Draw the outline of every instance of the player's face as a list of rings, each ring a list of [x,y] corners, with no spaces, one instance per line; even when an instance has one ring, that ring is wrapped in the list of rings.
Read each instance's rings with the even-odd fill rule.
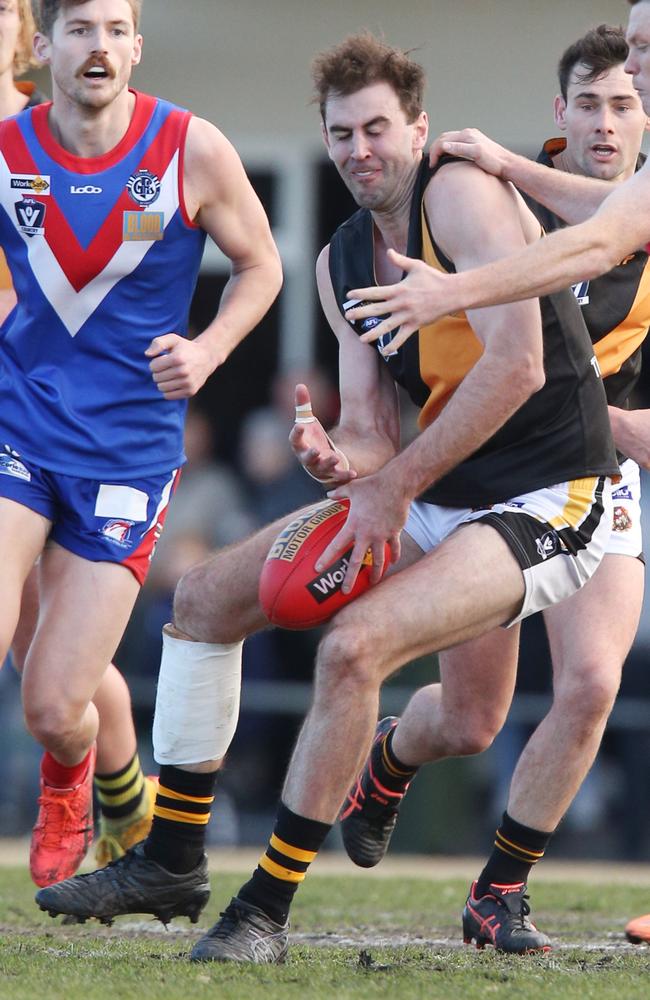
[[[395,92],[389,84],[380,81],[348,96],[331,95],[327,100],[323,133],[330,157],[358,205],[374,211],[386,212],[403,204],[409,193],[415,164],[419,162],[427,135],[427,117],[422,112],[414,123],[409,124]]]
[[[37,35],[36,49],[39,56],[50,65],[54,91],[59,90],[75,103],[83,107],[99,109],[108,105],[127,87],[133,66],[140,62],[142,39],[135,32],[132,10],[128,0],[91,0],[87,3],[62,8],[53,26],[51,40]]]
[[[17,47],[20,30],[20,16],[16,0],[0,0],[0,75],[8,71],[12,71],[14,56]]]
[[[626,71],[632,75],[634,87],[638,92],[646,113],[650,115],[650,2],[641,2],[632,7],[629,18],[626,38],[629,46],[629,55],[625,65]]]
[[[563,158],[566,169],[589,176],[612,181],[622,181],[633,174],[644,133],[648,123],[641,101],[632,84],[632,78],[624,69],[622,63],[591,82],[581,82],[580,78],[589,68],[579,63],[572,73],[568,84],[566,103],[561,96],[556,98],[555,109],[556,122],[566,134],[567,146]]]

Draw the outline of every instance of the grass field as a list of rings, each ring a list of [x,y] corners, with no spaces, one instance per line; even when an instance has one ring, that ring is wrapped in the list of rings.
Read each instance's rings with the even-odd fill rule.
[[[459,917],[468,884],[467,878],[449,878],[429,872],[382,877],[314,872],[299,892],[292,916],[292,945],[287,965],[279,967],[249,967],[191,964],[185,959],[193,942],[210,925],[250,870],[220,872],[218,855],[212,863],[214,894],[197,928],[182,918],[166,929],[147,918],[123,917],[108,929],[92,921],[82,926],[64,926],[38,910],[33,901],[34,890],[24,866],[0,868],[0,999],[5,1000],[204,1000],[294,1000],[396,999],[473,1000],[490,996],[539,1000],[646,1000],[650,995],[650,948],[628,945],[622,932],[627,918],[650,910],[650,877],[630,877],[607,882],[608,868],[588,879],[536,880],[532,899],[535,921],[553,937],[556,947],[550,954],[515,958],[462,946]]]

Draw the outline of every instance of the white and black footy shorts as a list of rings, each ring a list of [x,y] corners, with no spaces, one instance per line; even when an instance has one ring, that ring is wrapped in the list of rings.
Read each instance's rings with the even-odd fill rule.
[[[405,530],[424,552],[430,552],[461,525],[479,520],[494,527],[503,537],[521,567],[525,585],[525,595],[520,612],[505,625],[511,625],[572,595],[590,579],[608,548],[612,529],[612,483],[608,477],[590,477],[571,481],[534,491],[491,506],[476,509],[447,507],[416,501],[412,502]]]

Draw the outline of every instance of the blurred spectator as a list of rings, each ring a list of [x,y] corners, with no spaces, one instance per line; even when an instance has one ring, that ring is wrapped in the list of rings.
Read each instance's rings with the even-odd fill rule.
[[[223,463],[216,461],[214,449],[214,429],[207,414],[190,404],[186,421],[184,442],[187,459],[165,523],[165,528],[156,550],[152,571],[167,558],[166,552],[178,536],[195,537],[203,540],[208,549],[218,548],[242,538],[253,529],[253,521],[247,512],[243,488],[235,472]]]

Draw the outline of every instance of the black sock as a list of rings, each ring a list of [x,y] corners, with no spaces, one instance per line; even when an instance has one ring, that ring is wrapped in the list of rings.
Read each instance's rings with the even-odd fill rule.
[[[187,772],[173,766],[163,765],[160,770],[159,784],[154,811],[152,827],[144,846],[145,855],[173,873],[181,874],[189,872],[200,862],[204,852],[206,831],[214,796],[216,772],[205,774]]]
[[[375,778],[386,788],[390,791],[403,793],[418,770],[418,766],[406,765],[398,759],[392,748],[392,743],[396,728],[395,725],[387,734],[384,739],[374,743],[371,753],[371,763]]]
[[[300,883],[304,880],[308,867],[315,857],[330,829],[330,825],[298,816],[280,802],[275,827],[267,849],[251,878],[239,891],[238,896],[245,901],[258,907],[279,924],[286,924],[293,897]]]
[[[509,885],[527,882],[531,868],[543,857],[547,845],[553,834],[532,829],[515,821],[505,811],[501,825],[496,832],[495,844],[491,855],[477,882],[475,893],[477,897],[487,894],[490,884]]]

